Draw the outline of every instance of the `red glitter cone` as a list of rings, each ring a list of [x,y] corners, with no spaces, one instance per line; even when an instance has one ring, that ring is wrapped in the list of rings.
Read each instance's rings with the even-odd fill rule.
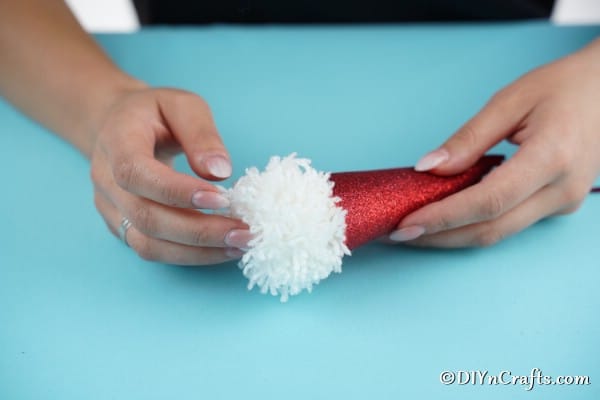
[[[354,249],[370,241],[390,233],[404,217],[416,210],[430,203],[440,200],[477,182],[494,167],[503,162],[504,156],[489,155],[482,158],[473,166],[461,174],[450,176],[438,176],[425,172],[416,172],[412,167],[367,171],[332,173],[330,179],[335,183],[333,191],[335,195],[342,199],[338,205],[347,210],[346,223],[346,244],[349,249]]]

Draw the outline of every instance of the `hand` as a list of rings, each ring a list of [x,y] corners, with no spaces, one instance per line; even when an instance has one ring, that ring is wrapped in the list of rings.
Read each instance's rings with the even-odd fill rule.
[[[442,175],[459,173],[475,163],[488,149],[504,139],[520,146],[514,156],[489,174],[479,183],[447,198],[419,209],[402,220],[397,230],[390,235],[390,240],[418,246],[450,247],[485,246],[493,244],[548,216],[572,213],[578,208],[588,193],[600,171],[600,41],[596,41],[588,47],[561,60],[532,71],[496,94],[482,110],[439,148],[417,162],[416,169]]]
[[[95,189],[95,204],[111,231],[116,235],[122,217],[128,218],[133,225],[127,232],[127,242],[144,259],[183,265],[213,264],[240,257],[250,238],[246,225],[239,221],[221,216],[202,213],[196,209],[217,209],[228,206],[228,200],[221,195],[216,187],[204,180],[174,171],[172,167],[173,157],[183,150],[193,171],[205,180],[221,180],[231,175],[231,165],[228,154],[216,130],[208,105],[199,97],[191,93],[172,89],[153,89],[141,88],[122,94],[105,115],[97,130],[91,157],[91,174]]]

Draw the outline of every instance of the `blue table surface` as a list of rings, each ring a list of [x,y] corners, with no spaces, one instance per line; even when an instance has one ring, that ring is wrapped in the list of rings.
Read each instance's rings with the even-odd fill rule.
[[[362,248],[344,262],[343,273],[323,281],[312,293],[299,296],[282,305],[277,298],[245,290],[247,281],[234,263],[211,267],[180,267],[143,261],[108,233],[93,204],[88,162],[65,143],[4,104],[0,102],[0,146],[3,150],[0,172],[0,399],[153,399],[308,398],[363,399],[440,398],[473,399],[600,399],[600,268],[598,224],[600,197],[590,196],[577,214],[542,222],[491,248],[450,251],[414,249],[373,244]],[[234,176],[239,176],[248,165],[263,166],[271,155],[295,152],[311,158],[318,169],[337,171],[409,165],[446,138],[497,90],[530,69],[580,48],[600,33],[599,27],[557,28],[543,22],[488,25],[423,25],[331,27],[218,27],[146,30],[132,35],[99,35],[99,41],[121,67],[152,84],[182,87],[202,94],[212,106],[217,124],[234,160]],[[441,371],[511,371],[511,375],[529,375],[533,368],[540,368],[544,375],[589,375],[590,385],[536,386],[529,393],[523,385],[441,385],[439,378]],[[515,151],[504,143],[496,150],[508,154]],[[189,172],[181,158],[177,167]]]

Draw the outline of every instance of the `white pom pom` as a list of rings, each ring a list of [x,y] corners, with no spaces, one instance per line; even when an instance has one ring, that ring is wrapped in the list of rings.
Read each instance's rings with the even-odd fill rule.
[[[264,171],[260,172],[255,168],[249,168],[228,193],[231,204],[231,215],[247,223],[254,238],[249,244],[249,249],[238,264],[249,281],[248,289],[258,285],[263,293],[269,292],[273,295],[281,295],[281,302],[287,301],[289,295],[296,295],[304,289],[310,292],[314,284],[329,276],[331,272],[341,272],[342,257],[350,252],[345,243],[345,221],[346,211],[336,205],[340,198],[333,197],[333,186],[328,173],[320,172],[310,166],[310,160],[296,157],[296,153],[284,158],[272,157]]]

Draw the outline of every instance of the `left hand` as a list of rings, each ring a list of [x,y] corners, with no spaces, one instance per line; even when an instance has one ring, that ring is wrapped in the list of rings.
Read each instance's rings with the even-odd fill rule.
[[[530,72],[496,94],[483,109],[438,149],[425,156],[416,165],[416,170],[429,171],[439,175],[452,175],[463,171],[474,164],[486,151],[505,138],[520,147],[514,156],[489,174],[479,183],[438,202],[423,207],[403,219],[395,232],[390,235],[389,240],[420,246],[447,247],[487,246],[497,242],[548,216],[572,213],[580,206],[600,172],[600,39],[576,53]]]

